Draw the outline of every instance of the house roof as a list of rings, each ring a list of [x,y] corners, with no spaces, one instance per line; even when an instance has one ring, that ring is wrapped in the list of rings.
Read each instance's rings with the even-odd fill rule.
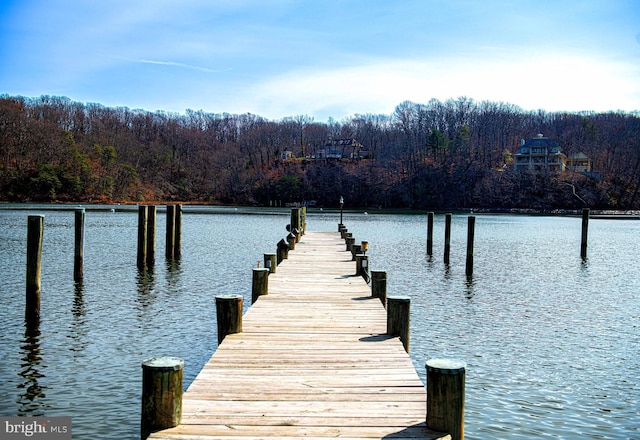
[[[545,137],[541,134],[538,134],[535,138],[527,140],[523,146],[528,147],[540,146],[547,147],[558,147],[558,143],[549,139],[549,138]]]

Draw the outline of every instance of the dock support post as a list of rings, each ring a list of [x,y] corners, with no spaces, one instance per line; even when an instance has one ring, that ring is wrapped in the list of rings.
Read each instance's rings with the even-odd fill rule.
[[[352,252],[352,248],[355,243],[355,239],[356,238],[352,237],[352,233],[347,233],[346,236],[345,240],[346,246],[346,251],[351,252]]]
[[[253,268],[252,291],[252,304],[256,302],[259,296],[266,295],[268,294],[268,283],[269,269],[263,268]]]
[[[180,422],[182,413],[182,386],[184,361],[171,357],[160,357],[146,360],[142,363],[143,375],[142,407],[141,418],[141,439],[145,440],[153,432],[177,426]]]
[[[295,234],[292,233],[294,232],[290,232],[287,236],[287,241],[289,248],[289,250],[295,250],[296,238]]]
[[[434,212],[429,212],[428,214],[427,229],[427,255],[432,257],[433,253],[433,238],[434,216]]]
[[[44,228],[44,215],[34,215],[28,217],[27,246],[26,283],[25,318],[28,325],[37,324],[40,318],[41,269],[42,253],[42,247]]]
[[[387,275],[386,271],[371,271],[371,283],[372,297],[379,298],[382,303],[384,307],[386,307],[387,287]]]
[[[475,216],[469,216],[468,219],[467,244],[466,263],[466,277],[472,277],[473,273],[474,253],[474,245],[475,223]]]
[[[166,244],[165,253],[166,259],[170,260],[174,258],[175,254],[175,231],[176,209],[176,205],[166,205],[166,229],[165,240]]]
[[[148,208],[147,231],[147,252],[146,265],[149,267],[153,267],[155,263],[156,239],[156,205],[149,205]]]
[[[589,208],[583,208],[582,213],[582,222],[581,245],[581,257],[583,260],[587,258],[588,232],[588,229],[590,210]]]
[[[140,205],[138,208],[138,231],[137,254],[137,266],[139,269],[143,269],[145,265],[147,257],[147,234],[148,212],[148,206],[144,205]]]
[[[227,335],[242,332],[242,317],[243,299],[241,295],[220,295],[216,297],[216,313],[217,319],[218,345],[222,342]]]
[[[182,229],[182,205],[178,204],[179,205],[175,205],[175,221],[174,228],[175,226],[174,235],[174,258],[178,260],[181,256]]]
[[[407,353],[410,353],[410,297],[406,296],[389,296],[387,299],[387,334],[393,336],[399,336]]]
[[[265,252],[264,257],[264,262],[265,268],[269,269],[270,274],[271,273],[275,273],[276,272],[277,262],[276,264],[277,258],[276,254],[266,254]]]
[[[452,440],[464,440],[465,374],[466,363],[447,359],[431,359],[426,362],[427,406],[426,424],[429,429],[450,434]]]
[[[278,241],[277,248],[277,264],[280,264],[284,259],[288,259],[288,254],[289,246],[287,242],[285,239],[281,239],[279,243]]]
[[[368,282],[369,278],[368,267],[368,256],[362,253],[356,254],[356,274],[361,276]]]
[[[444,250],[444,264],[447,265],[450,263],[450,253],[451,235],[451,231],[452,213],[445,213],[445,227]]]
[[[75,234],[74,247],[74,281],[78,282],[83,280],[83,260],[84,238],[85,212],[84,208],[75,210],[75,221],[74,230]]]
[[[356,260],[356,256],[361,253],[362,249],[360,248],[362,247],[361,244],[353,244],[351,245],[352,261],[354,261]]]

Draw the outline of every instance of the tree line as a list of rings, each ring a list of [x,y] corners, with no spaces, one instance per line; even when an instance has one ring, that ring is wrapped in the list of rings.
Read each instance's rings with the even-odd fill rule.
[[[392,114],[357,114],[338,121],[317,122],[305,114],[274,121],[252,114],[211,113],[189,110],[182,114],[161,111],[153,112],[123,107],[112,108],[94,103],[77,103],[65,97],[49,96],[30,98],[0,95],[0,199],[5,201],[112,202],[172,202],[218,204],[263,205],[313,201],[319,206],[335,207],[342,195],[350,206],[390,208],[436,209],[483,208],[577,209],[581,208],[630,210],[640,208],[640,115],[636,112],[560,112],[526,111],[510,103],[484,101],[480,102],[464,97],[443,102],[434,99],[425,104],[406,101],[399,104]],[[590,157],[601,178],[597,180],[575,172],[545,173],[517,172],[510,166],[521,140],[533,137],[540,133],[556,141],[567,156],[582,151]],[[369,152],[365,158],[320,159],[329,139],[356,139]]]

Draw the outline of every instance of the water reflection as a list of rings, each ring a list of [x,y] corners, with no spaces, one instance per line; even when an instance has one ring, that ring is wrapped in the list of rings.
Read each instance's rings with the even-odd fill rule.
[[[71,320],[70,331],[68,338],[72,341],[69,346],[69,350],[76,353],[81,353],[89,345],[87,341],[87,335],[88,331],[86,327],[86,311],[84,299],[84,287],[83,282],[79,281],[74,284],[74,298],[72,308],[72,313],[73,319]]]
[[[45,386],[39,385],[39,379],[46,376],[39,371],[46,366],[42,364],[42,356],[40,350],[40,332],[39,323],[26,322],[23,341],[20,347],[21,351],[21,362],[19,375],[24,379],[17,387],[21,392],[18,396],[18,415],[33,415],[31,416],[43,415],[47,406],[42,400],[45,398]]]
[[[472,275],[466,277],[465,288],[465,294],[466,298],[470,300],[471,299],[473,298],[475,294],[474,287],[475,284],[474,279]]]
[[[136,285],[138,293],[138,303],[144,308],[150,306],[154,301],[157,296],[155,289],[155,276],[153,267],[146,267],[137,271],[136,280]]]
[[[80,281],[75,283],[74,290],[74,300],[73,304],[72,311],[74,317],[78,318],[85,317],[86,313],[84,301],[84,284]]]

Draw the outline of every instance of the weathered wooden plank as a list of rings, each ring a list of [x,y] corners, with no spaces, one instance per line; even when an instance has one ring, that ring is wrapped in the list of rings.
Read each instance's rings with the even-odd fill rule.
[[[372,298],[370,289],[361,276],[355,276],[355,265],[338,234],[308,232],[269,278],[269,294],[260,296],[243,317],[243,332],[227,336],[184,394],[182,422],[179,426],[152,434],[151,440],[188,439],[194,440],[231,439],[351,438],[355,439],[406,438],[448,439],[445,435],[431,432],[425,427],[426,409],[425,389],[399,339],[386,335],[386,312],[377,298]]]

